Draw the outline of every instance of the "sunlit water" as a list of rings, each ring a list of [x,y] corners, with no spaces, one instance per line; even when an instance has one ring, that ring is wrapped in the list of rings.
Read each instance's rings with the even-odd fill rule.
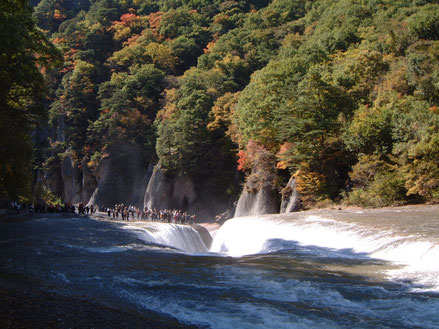
[[[44,289],[67,295],[77,295],[116,307],[157,311],[186,323],[209,328],[439,328],[439,206],[426,206],[362,211],[323,211],[231,219],[214,233],[214,240],[210,250],[193,226],[143,222],[122,223],[81,218],[46,217],[26,222],[0,224],[0,270],[5,273],[18,274],[35,280]]]

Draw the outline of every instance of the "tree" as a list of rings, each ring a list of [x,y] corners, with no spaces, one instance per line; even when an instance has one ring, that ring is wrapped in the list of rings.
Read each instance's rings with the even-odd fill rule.
[[[0,129],[0,198],[15,198],[28,196],[30,184],[32,179],[32,144],[30,134],[32,129],[47,115],[43,106],[44,88],[45,83],[41,71],[62,61],[55,47],[50,44],[41,32],[34,24],[32,17],[32,10],[26,0],[5,0],[0,3],[0,60],[0,125],[3,129]]]

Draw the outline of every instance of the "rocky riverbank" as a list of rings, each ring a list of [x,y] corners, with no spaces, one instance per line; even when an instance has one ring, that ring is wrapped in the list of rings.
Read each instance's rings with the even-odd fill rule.
[[[29,279],[0,273],[0,328],[6,329],[13,328],[31,329],[44,328],[141,328],[195,328],[183,324],[154,312],[148,311],[137,312],[130,310],[117,309],[101,304],[97,301],[90,301],[85,298],[63,296],[43,289],[37,283]]]

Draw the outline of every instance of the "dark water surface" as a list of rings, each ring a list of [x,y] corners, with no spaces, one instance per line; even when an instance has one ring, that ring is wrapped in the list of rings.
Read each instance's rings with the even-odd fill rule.
[[[180,322],[208,328],[439,328],[439,296],[435,284],[435,267],[425,267],[423,263],[436,255],[438,221],[429,222],[428,215],[412,224],[398,226],[398,219],[391,215],[379,213],[355,214],[344,212],[335,216],[322,213],[281,217],[277,216],[256,218],[249,224],[247,219],[232,219],[216,233],[211,253],[204,250],[192,228],[176,225],[152,223],[133,223],[125,224],[80,217],[44,216],[20,223],[0,223],[0,272],[36,280],[41,289],[66,296],[78,296],[116,308],[130,309],[140,312],[151,310],[176,318]],[[415,254],[404,263],[403,250],[425,248],[421,258]],[[377,216],[389,216],[388,220],[376,220]],[[436,207],[429,214],[438,215]],[[405,217],[415,216],[405,213]]]

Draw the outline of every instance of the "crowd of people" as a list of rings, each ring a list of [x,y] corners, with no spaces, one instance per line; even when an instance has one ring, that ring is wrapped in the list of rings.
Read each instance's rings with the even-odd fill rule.
[[[70,203],[59,203],[55,204],[42,202],[34,204],[32,203],[23,203],[11,202],[9,205],[9,209],[16,211],[18,213],[24,212],[35,213],[71,213],[88,214],[92,214],[96,212],[96,208],[93,204],[84,206],[84,204],[80,203],[76,206]]]
[[[127,206],[123,204],[117,204],[112,208],[100,208],[92,204],[88,205],[84,205],[82,202],[76,205],[69,203],[62,203],[54,204],[42,202],[36,204],[28,203],[30,204],[23,203],[11,202],[9,206],[10,209],[17,211],[17,213],[23,212],[27,212],[31,214],[36,213],[76,213],[84,215],[91,215],[99,211],[106,213],[110,218],[119,219],[126,221],[135,220],[143,220],[158,221],[168,223],[191,224],[196,223],[196,216],[178,209],[165,209],[159,210],[155,209],[149,209],[146,207],[142,210],[134,206]]]
[[[126,221],[135,220],[144,220],[157,221],[169,223],[190,224],[194,224],[196,221],[196,216],[189,214],[178,209],[165,209],[161,210],[153,209],[149,209],[146,207],[142,210],[136,207],[132,206],[126,206],[123,204],[118,204],[113,208],[105,208],[104,210],[110,218],[126,220]]]

